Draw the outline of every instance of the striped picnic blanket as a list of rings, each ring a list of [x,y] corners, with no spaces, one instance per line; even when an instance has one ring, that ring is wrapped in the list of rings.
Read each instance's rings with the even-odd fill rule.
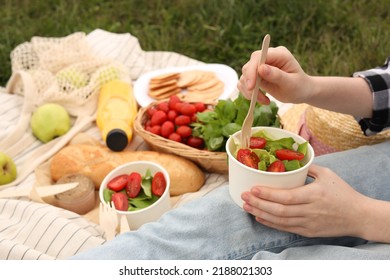
[[[14,199],[0,199],[0,259],[4,260],[9,259],[19,260],[26,259],[32,260],[43,259],[65,259],[77,253],[105,243],[102,230],[95,219],[90,219],[88,215],[81,216],[75,213],[48,204],[35,202],[25,197]],[[137,38],[128,33],[122,34],[116,34],[97,29],[87,35],[88,40],[96,54],[116,60],[128,68],[132,81],[137,80],[140,75],[153,70],[169,67],[195,65],[201,62],[174,52],[152,51],[147,52],[142,50]],[[22,96],[6,93],[4,88],[0,88],[0,140],[6,137],[18,122],[24,101]],[[190,200],[203,195],[211,190],[224,184],[227,180],[227,176],[218,174],[206,174],[206,184],[196,193],[184,194],[175,202],[174,207],[178,207]],[[37,140],[30,144],[28,149],[21,151],[13,158],[17,165],[21,165],[42,144]],[[32,171],[22,182],[13,188],[31,188],[36,182],[36,174]],[[81,131],[101,140],[96,124],[92,123]],[[148,149],[140,137],[135,136],[132,146],[137,150],[143,150]]]

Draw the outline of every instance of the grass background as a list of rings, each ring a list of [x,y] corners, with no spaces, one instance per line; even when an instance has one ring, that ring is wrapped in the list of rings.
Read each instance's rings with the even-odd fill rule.
[[[242,65],[248,60],[250,53],[258,48],[264,35],[268,32],[272,37],[271,46],[283,45],[289,48],[296,56],[308,73],[316,75],[350,75],[355,71],[381,65],[386,57],[390,55],[390,39],[389,0],[366,1],[362,0],[230,0],[110,0],[90,0],[86,1],[74,0],[0,0],[0,85],[4,86],[11,74],[10,53],[17,45],[30,40],[32,36],[55,37],[62,37],[77,31],[88,33],[97,28],[118,33],[130,33],[138,38],[143,50],[157,50],[174,51],[205,62],[226,64],[232,67],[240,74]]]

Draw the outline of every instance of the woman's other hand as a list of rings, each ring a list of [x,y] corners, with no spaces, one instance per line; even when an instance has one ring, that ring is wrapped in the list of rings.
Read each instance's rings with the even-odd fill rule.
[[[312,183],[292,189],[280,189],[257,186],[253,187],[250,192],[245,192],[241,195],[244,202],[243,207],[245,211],[255,216],[257,221],[267,226],[280,230],[294,233],[309,237],[361,236],[361,227],[364,220],[365,211],[363,206],[368,198],[357,192],[330,169],[322,167],[316,165],[312,165],[309,170],[309,176],[315,178]]]

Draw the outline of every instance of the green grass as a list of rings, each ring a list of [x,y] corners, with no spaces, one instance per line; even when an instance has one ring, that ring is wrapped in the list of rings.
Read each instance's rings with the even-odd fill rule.
[[[76,0],[0,0],[1,7],[0,12],[0,85],[5,85],[11,74],[10,53],[17,45],[30,40],[32,36],[55,37],[62,37],[77,31],[88,33],[97,28],[119,33],[127,32],[137,37],[143,50],[157,50],[174,51],[205,62],[222,63],[232,66],[240,75],[242,65],[247,61],[251,52],[259,47],[263,36],[268,32],[272,37],[271,46],[284,45],[294,53],[308,73],[318,75],[351,75],[354,71],[365,69],[382,64],[385,58],[390,54],[390,39],[389,0],[368,1],[360,0],[345,1],[341,0],[257,0],[164,0],[113,0],[109,1],[97,0],[80,1]]]

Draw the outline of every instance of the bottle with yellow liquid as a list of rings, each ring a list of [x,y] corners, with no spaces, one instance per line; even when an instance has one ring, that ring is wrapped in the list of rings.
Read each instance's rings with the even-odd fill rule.
[[[107,146],[107,147],[114,151],[121,151],[126,148],[126,147],[132,139],[133,135],[133,125],[137,112],[137,104],[133,94],[133,89],[130,83],[120,80],[113,80],[103,85],[99,94],[97,114],[96,123]]]

